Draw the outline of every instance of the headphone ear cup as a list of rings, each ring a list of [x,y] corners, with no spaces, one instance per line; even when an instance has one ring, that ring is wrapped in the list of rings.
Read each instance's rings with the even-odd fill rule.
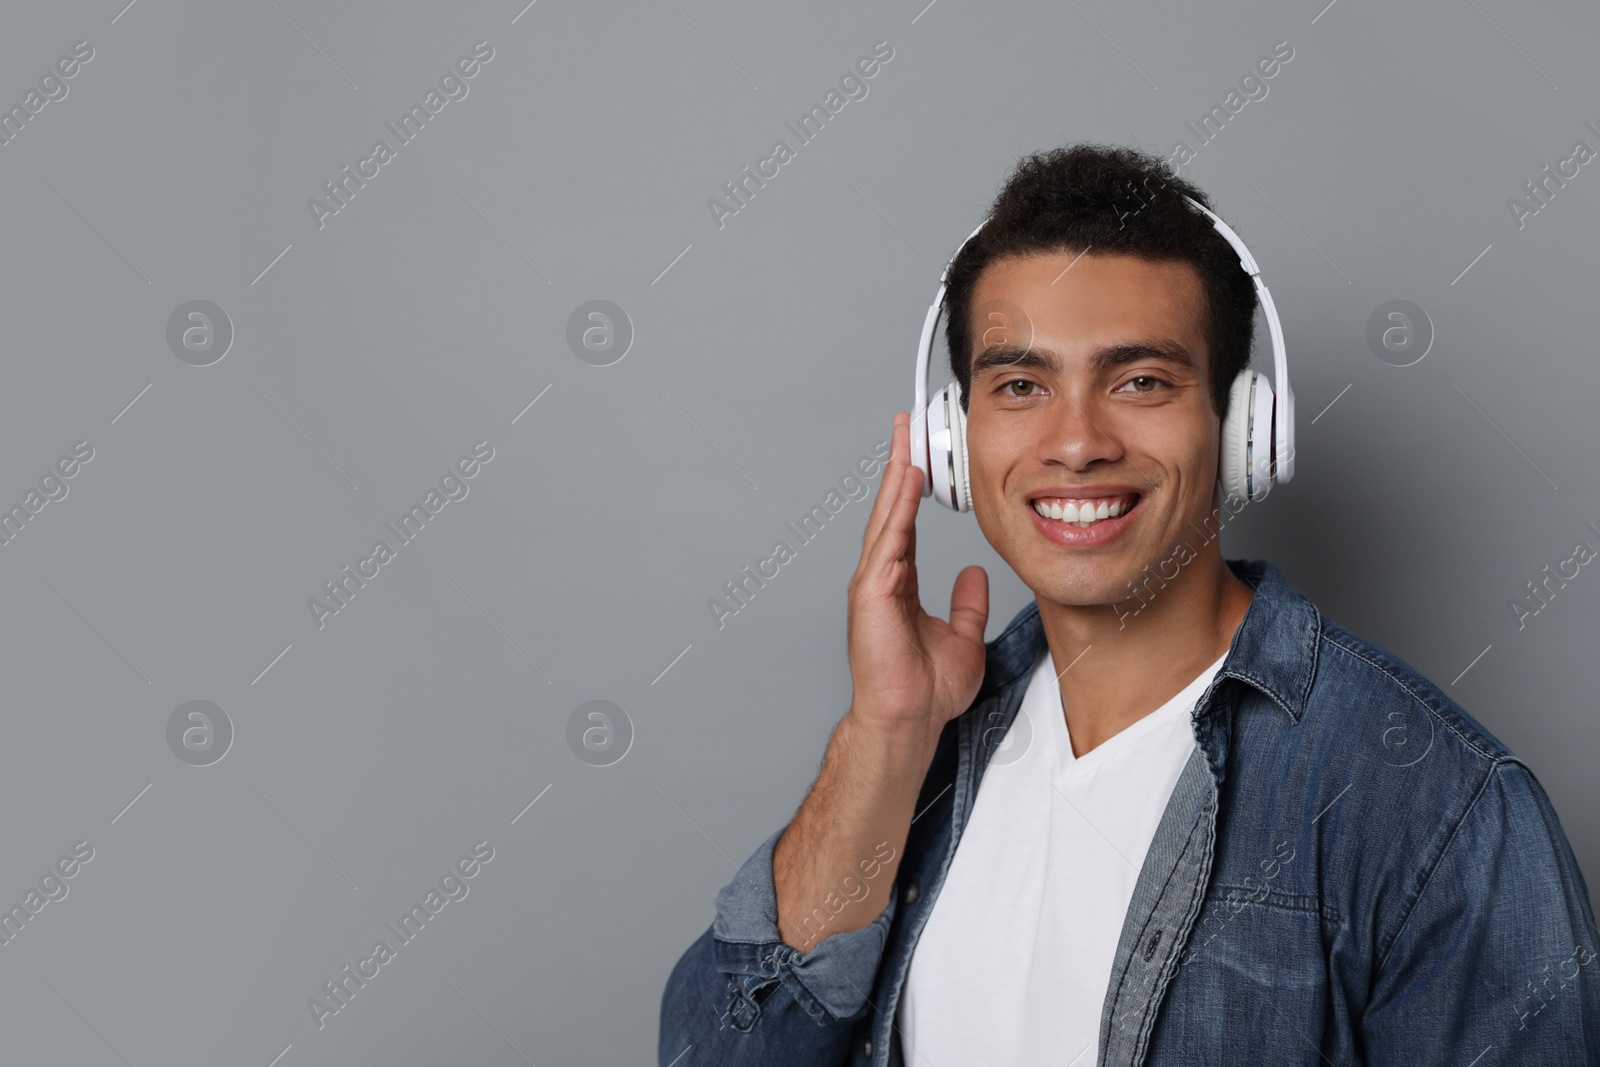
[[[942,505],[959,510],[959,505],[953,498],[952,474],[954,457],[951,450],[955,447],[949,416],[948,396],[950,387],[946,387],[934,394],[926,411],[925,421],[927,430],[929,468],[927,472],[932,496]]]
[[[1275,446],[1273,427],[1275,407],[1275,396],[1271,382],[1264,375],[1256,374],[1253,392],[1253,418],[1249,432],[1248,467],[1252,489],[1251,500],[1258,501],[1265,498],[1274,484],[1273,454]]]
[[[948,390],[952,428],[951,438],[951,468],[953,476],[953,506],[959,511],[969,513],[972,509],[966,431],[966,414],[961,404],[962,392],[960,382],[952,382]]]
[[[1248,500],[1247,468],[1249,445],[1249,426],[1257,375],[1247,367],[1237,374],[1230,388],[1228,409],[1221,426],[1219,454],[1219,479],[1224,497],[1230,500]]]
[[[926,411],[925,421],[928,429],[928,473],[933,497],[942,505],[959,512],[971,510],[965,434],[965,414],[960,407],[960,383],[952,382],[935,394]]]

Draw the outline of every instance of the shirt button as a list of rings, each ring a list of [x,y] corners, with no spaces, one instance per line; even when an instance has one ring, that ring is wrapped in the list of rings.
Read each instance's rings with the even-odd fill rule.
[[[908,884],[903,892],[902,897],[903,902],[908,904],[913,902],[917,899],[918,891],[916,884]]]
[[[871,1055],[873,1047],[871,1040],[870,1039],[865,1042],[865,1053],[869,1056]]]

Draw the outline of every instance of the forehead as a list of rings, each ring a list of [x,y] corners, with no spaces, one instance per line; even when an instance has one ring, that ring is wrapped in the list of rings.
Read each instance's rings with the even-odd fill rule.
[[[1001,257],[984,268],[974,286],[968,318],[969,339],[974,353],[983,350],[985,334],[1002,314],[1014,320],[1019,308],[1034,339],[1067,349],[1075,340],[1090,344],[1140,337],[1163,336],[1179,341],[1197,353],[1204,352],[1205,295],[1200,276],[1193,266],[1183,261],[1151,260],[1123,254],[1103,255],[1089,253],[1044,253]]]

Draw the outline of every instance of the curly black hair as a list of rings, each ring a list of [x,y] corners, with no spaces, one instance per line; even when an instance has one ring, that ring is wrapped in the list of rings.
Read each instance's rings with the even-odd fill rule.
[[[1080,143],[1024,156],[1005,182],[981,231],[961,250],[949,268],[946,293],[946,336],[952,372],[961,387],[964,410],[970,395],[970,299],[978,277],[986,266],[1002,257],[1046,253],[1128,254],[1150,260],[1188,263],[1198,272],[1205,296],[1203,331],[1210,354],[1211,397],[1219,417],[1226,417],[1230,387],[1237,373],[1249,364],[1257,299],[1251,278],[1241,269],[1239,257],[1207,217],[1182,200],[1181,193],[1215,211],[1202,190],[1174,174],[1163,158],[1125,146]]]

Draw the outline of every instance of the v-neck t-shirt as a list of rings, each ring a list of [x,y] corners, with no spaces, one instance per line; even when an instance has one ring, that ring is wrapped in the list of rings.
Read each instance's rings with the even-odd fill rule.
[[[1125,917],[1140,869],[1180,773],[1196,745],[1191,712],[1226,658],[1225,653],[1157,710],[1139,719],[1081,756],[1073,756],[1056,670],[1047,647],[1035,667],[1015,719],[991,757],[944,882],[918,940],[896,1013],[908,1062],[941,1067],[996,1067],[1002,1065],[1089,1067],[1096,1062],[1103,1004]]]

